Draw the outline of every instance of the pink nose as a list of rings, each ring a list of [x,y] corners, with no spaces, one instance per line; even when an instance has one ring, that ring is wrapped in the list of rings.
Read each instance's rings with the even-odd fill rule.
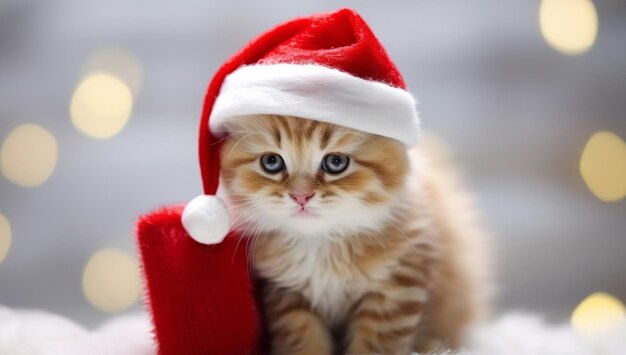
[[[312,192],[307,192],[303,193],[289,193],[290,197],[300,205],[303,206],[313,197],[314,193]]]

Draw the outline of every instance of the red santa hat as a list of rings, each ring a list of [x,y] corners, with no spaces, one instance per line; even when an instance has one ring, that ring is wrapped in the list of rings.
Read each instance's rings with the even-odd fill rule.
[[[223,202],[215,196],[219,178],[219,145],[224,123],[239,116],[262,114],[289,115],[331,123],[395,139],[410,147],[416,142],[419,131],[419,122],[413,96],[407,91],[405,82],[383,47],[363,19],[353,10],[343,9],[335,12],[299,18],[275,27],[255,39],[222,65],[208,87],[199,129],[199,154],[204,194],[192,200],[186,207],[182,216],[183,225],[192,238],[201,243],[212,244],[221,242],[231,228],[228,213]]]

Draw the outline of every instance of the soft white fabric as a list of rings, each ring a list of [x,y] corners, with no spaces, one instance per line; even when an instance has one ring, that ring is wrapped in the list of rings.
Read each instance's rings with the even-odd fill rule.
[[[183,226],[189,235],[196,241],[203,244],[217,244],[223,241],[229,230],[230,226],[230,219],[228,211],[224,203],[219,197],[212,195],[200,195],[189,202],[184,209],[181,217]]]
[[[156,354],[152,339],[148,317],[144,314],[118,316],[91,332],[64,318],[47,312],[14,310],[0,306],[0,354],[5,355],[80,355],[86,354],[105,355],[151,355]],[[467,347],[459,351],[444,351],[439,354],[454,355],[583,355],[589,354],[608,355],[622,355],[626,348],[626,327],[618,327],[614,331],[595,338],[588,338],[578,335],[571,327],[563,325],[548,325],[535,315],[513,313],[506,315],[491,323],[476,330],[469,338]]]
[[[547,325],[540,316],[520,313],[510,313],[478,329],[469,337],[467,349],[458,353],[460,354],[493,355],[579,355],[593,354],[604,355],[626,354],[626,326],[623,325],[605,333],[594,337],[584,336],[577,332],[568,325]]]
[[[407,91],[378,82],[359,78],[338,70],[318,65],[280,64],[242,66],[226,77],[215,103],[209,121],[212,132],[223,132],[223,122],[241,116],[260,114],[270,114],[289,115],[337,124],[355,129],[396,139],[410,147],[416,143],[419,132],[419,121],[413,96]]]
[[[156,353],[150,330],[149,318],[144,314],[125,315],[114,318],[93,331],[88,331],[77,324],[63,317],[42,311],[20,310],[14,310],[0,306],[0,354],[6,355],[152,355]]]

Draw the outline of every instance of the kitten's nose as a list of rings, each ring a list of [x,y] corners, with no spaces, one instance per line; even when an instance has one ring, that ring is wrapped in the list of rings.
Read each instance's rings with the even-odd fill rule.
[[[302,193],[289,193],[290,197],[300,205],[303,206],[313,197],[314,193],[312,192],[306,192]]]

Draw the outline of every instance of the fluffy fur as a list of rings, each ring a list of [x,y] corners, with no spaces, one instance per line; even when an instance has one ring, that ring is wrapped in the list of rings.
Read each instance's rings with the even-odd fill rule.
[[[254,269],[262,281],[263,310],[274,353],[329,354],[335,352],[362,353],[407,353],[459,345],[466,329],[485,314],[487,287],[484,276],[483,233],[472,217],[473,209],[460,189],[451,169],[423,145],[410,152],[399,141],[326,123],[292,117],[259,115],[231,121],[227,127],[230,133],[221,151],[222,177],[231,212],[235,216],[234,227],[248,239]],[[341,153],[351,158],[346,172],[335,175],[320,170],[321,159],[328,153]],[[281,155],[287,168],[276,174],[269,174],[262,169],[259,158],[268,153]],[[290,198],[289,192],[310,191],[315,193],[303,209]]]

